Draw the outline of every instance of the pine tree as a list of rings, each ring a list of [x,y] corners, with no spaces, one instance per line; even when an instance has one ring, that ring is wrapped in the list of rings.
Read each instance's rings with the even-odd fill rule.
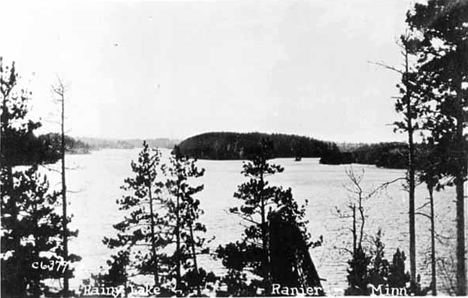
[[[417,117],[419,112],[418,107],[418,103],[419,99],[415,90],[417,85],[415,81],[416,71],[412,66],[410,60],[414,55],[414,43],[416,42],[407,36],[401,36],[401,46],[404,59],[404,70],[402,73],[402,83],[396,86],[400,89],[401,97],[396,98],[395,107],[396,111],[403,115],[404,120],[395,122],[396,128],[407,133],[408,141],[408,157],[407,177],[409,200],[409,232],[410,242],[409,246],[410,254],[410,269],[412,282],[415,283],[417,273],[416,266],[416,238],[415,215],[416,166],[415,157],[415,146],[414,137],[415,133],[418,129]]]
[[[437,167],[438,172],[452,179],[456,189],[457,263],[457,295],[466,295],[466,273],[464,183],[467,175],[467,155],[466,138],[463,134],[467,124],[468,89],[465,87],[468,82],[468,29],[465,25],[468,21],[468,2],[463,0],[431,0],[424,4],[418,2],[412,11],[408,13],[407,22],[416,36],[421,36],[420,43],[418,48],[419,58],[418,84],[421,88],[420,93],[424,109],[422,117],[422,128],[427,132],[426,141],[437,148],[442,157]]]
[[[361,245],[360,247],[356,248],[356,252],[352,255],[352,259],[348,261],[349,266],[347,279],[348,281],[348,287],[345,291],[345,295],[358,296],[368,295],[368,291],[367,287],[370,281],[368,269],[372,257],[365,252]]]
[[[49,185],[46,177],[38,173],[36,165],[24,171],[15,171],[13,178],[15,185],[14,190],[2,190],[8,199],[2,202],[2,228],[6,232],[2,237],[2,253],[6,255],[2,262],[2,291],[7,295],[30,295],[37,297],[48,291],[48,286],[42,282],[48,278],[60,278],[70,265],[62,260],[60,253],[60,243],[61,223],[62,219],[56,211],[59,206],[59,192],[49,193]],[[8,211],[13,199],[19,207],[20,215],[16,218],[10,217]],[[10,250],[9,243],[15,234],[21,238],[21,245],[15,250]],[[19,284],[12,284],[8,282],[10,273],[17,274],[23,277]],[[53,270],[42,270],[47,265],[52,265]],[[11,253],[12,257],[6,256]]]
[[[119,250],[116,254],[112,255],[110,260],[106,261],[109,267],[105,273],[91,274],[91,279],[97,282],[95,286],[108,287],[117,287],[123,285],[126,290],[129,279],[129,272],[128,267],[130,263],[130,250]],[[104,268],[101,267],[101,270],[104,271]]]
[[[401,75],[401,83],[397,84],[400,95],[395,97],[395,110],[404,118],[394,123],[395,127],[393,131],[406,133],[408,141],[407,146],[406,180],[407,184],[409,208],[409,240],[410,262],[410,270],[413,284],[415,284],[417,274],[416,265],[416,236],[415,213],[416,170],[417,169],[416,158],[416,146],[414,138],[416,133],[420,128],[419,118],[422,112],[420,104],[421,98],[417,81],[418,71],[418,65],[416,62],[418,54],[417,47],[419,41],[408,33],[401,36],[398,45],[400,47],[403,60],[403,69],[399,69],[382,63],[376,63],[379,65],[396,72]]]
[[[200,201],[196,198],[197,194],[203,190],[204,185],[192,186],[188,180],[200,177],[204,174],[204,169],[197,168],[195,160],[181,154],[179,147],[177,145],[171,153],[169,165],[162,167],[167,177],[165,186],[168,191],[169,197],[166,203],[167,212],[167,216],[172,217],[174,226],[175,246],[174,254],[169,262],[175,266],[176,275],[175,279],[176,283],[176,290],[181,291],[182,294],[187,294],[196,289],[197,296],[201,296],[201,287],[206,283],[207,273],[199,267],[197,254],[206,253],[205,245],[206,239],[202,236],[206,231],[205,225],[201,223],[199,219],[203,212],[200,206]],[[182,273],[182,269],[185,269],[185,274]]]
[[[305,213],[304,208],[300,208],[293,198],[291,190],[276,186],[270,186],[267,177],[284,171],[282,167],[268,162],[273,156],[273,142],[263,139],[259,146],[253,147],[247,154],[249,161],[244,163],[242,172],[249,180],[239,186],[234,196],[243,202],[241,206],[231,208],[230,212],[238,215],[246,222],[250,224],[245,230],[241,241],[221,246],[217,249],[218,256],[222,258],[224,264],[230,271],[228,276],[223,280],[226,284],[236,276],[240,275],[240,271],[248,269],[262,280],[252,282],[263,289],[263,294],[267,295],[271,294],[272,274],[272,267],[278,264],[271,264],[271,254],[269,224],[269,219],[274,215],[278,215],[283,223],[290,223],[299,229],[303,241],[306,242],[309,238],[305,227],[306,223],[303,219]],[[240,290],[248,291],[250,285],[243,285]],[[235,286],[228,284],[228,288],[239,288],[239,284]],[[308,253],[308,244],[302,253]],[[289,270],[287,267],[282,270]]]
[[[19,147],[34,136],[32,131],[41,126],[39,122],[27,120],[28,108],[27,104],[32,94],[25,89],[17,91],[18,76],[14,64],[10,67],[4,67],[0,57],[0,89],[2,98],[1,115],[1,175],[2,251],[2,295],[13,297],[22,297],[30,295],[37,297],[48,291],[48,287],[43,281],[48,278],[57,278],[65,276],[72,276],[72,270],[70,264],[79,260],[78,256],[72,254],[65,264],[61,258],[63,245],[59,237],[63,228],[63,222],[70,222],[70,218],[63,218],[55,212],[58,207],[58,193],[51,191],[46,177],[39,174],[37,164],[22,169],[14,168],[24,160],[34,159],[17,159]],[[63,269],[52,268],[45,272],[42,268],[47,264],[51,267],[58,263]],[[67,231],[71,238],[77,235],[76,231]]]
[[[382,234],[381,229],[373,239],[373,246],[366,252],[363,247],[359,247],[353,255],[352,259],[347,262],[351,266],[348,270],[348,287],[345,291],[345,295],[358,296],[366,296],[373,293],[370,287],[377,289],[380,287],[387,288],[392,288],[405,289],[406,293],[412,295],[426,295],[428,289],[421,289],[418,279],[415,285],[410,283],[411,280],[409,272],[405,272],[405,254],[398,249],[394,255],[391,263],[385,258],[384,245],[381,240]],[[409,282],[411,287],[406,287]]]
[[[131,266],[138,274],[145,275],[152,275],[154,280],[154,286],[160,286],[162,273],[161,266],[161,260],[165,255],[161,250],[169,243],[167,229],[169,223],[156,211],[165,203],[160,194],[162,185],[157,179],[157,171],[160,161],[160,152],[156,149],[151,149],[145,141],[141,151],[136,162],[132,161],[131,166],[133,172],[136,176],[125,179],[122,189],[126,191],[126,195],[121,199],[117,200],[120,210],[125,210],[129,212],[122,221],[113,227],[119,231],[116,238],[104,238],[103,242],[110,248],[118,248],[124,251],[131,251]]]
[[[406,257],[404,253],[398,249],[393,256],[392,264],[390,265],[388,279],[388,283],[389,287],[400,288],[405,288],[407,283],[410,281],[410,276],[405,270],[405,263]]]

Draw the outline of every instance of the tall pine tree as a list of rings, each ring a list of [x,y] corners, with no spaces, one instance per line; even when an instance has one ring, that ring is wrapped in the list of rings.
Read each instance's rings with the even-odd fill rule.
[[[206,231],[205,225],[200,222],[200,216],[203,214],[197,194],[203,190],[204,185],[192,186],[190,180],[200,177],[204,174],[204,169],[199,169],[196,165],[196,160],[181,154],[179,147],[177,145],[171,153],[169,165],[163,167],[165,173],[167,178],[165,185],[169,195],[166,206],[168,215],[172,216],[174,226],[175,248],[171,262],[175,267],[176,274],[175,278],[176,282],[176,289],[186,295],[196,290],[197,297],[201,295],[201,288],[213,274],[208,275],[198,264],[198,255],[207,252],[205,246],[206,240],[203,235]],[[183,268],[186,272],[181,272]]]
[[[123,221],[113,226],[118,230],[117,238],[104,238],[103,242],[111,248],[118,248],[123,251],[131,251],[130,257],[133,269],[140,275],[152,275],[155,287],[161,285],[161,258],[164,258],[164,253],[160,251],[169,243],[167,232],[168,222],[156,211],[164,204],[160,194],[162,185],[157,179],[157,171],[160,161],[160,153],[158,150],[149,148],[148,144],[144,141],[142,150],[140,153],[136,162],[132,161],[131,166],[134,176],[129,178],[125,179],[125,183],[121,188],[127,192],[122,199],[117,200],[120,210],[127,210],[128,212]]]
[[[457,295],[467,295],[465,236],[465,204],[464,185],[467,175],[467,156],[466,137],[463,132],[467,125],[468,85],[468,2],[463,0],[431,0],[426,3],[417,3],[412,11],[408,14],[407,23],[416,36],[421,36],[419,48],[419,67],[417,84],[421,87],[420,94],[422,99],[423,113],[421,117],[423,121],[423,129],[427,131],[426,140],[430,146],[434,146],[440,155],[437,165],[437,171],[441,174],[452,179],[456,189],[456,217],[457,239],[456,251],[457,259]]]
[[[228,291],[235,290],[239,292],[230,294],[254,294],[251,286],[244,284],[244,285],[232,284],[236,277],[241,277],[241,271],[248,269],[254,274],[262,279],[253,281],[252,287],[262,289],[264,295],[270,295],[272,288],[271,288],[274,277],[272,273],[281,271],[285,272],[293,268],[273,268],[279,264],[272,264],[272,252],[279,248],[271,246],[271,232],[269,228],[269,220],[275,217],[275,222],[279,221],[281,225],[289,224],[294,227],[293,231],[300,230],[299,242],[306,243],[309,237],[306,231],[304,217],[305,212],[304,207],[300,208],[292,196],[291,190],[276,186],[271,186],[267,180],[269,176],[280,173],[284,170],[281,166],[269,163],[269,161],[273,156],[273,143],[268,140],[262,140],[259,146],[252,147],[248,153],[249,161],[244,163],[242,172],[249,180],[238,187],[238,191],[233,195],[243,203],[240,207],[234,207],[230,209],[231,213],[239,215],[248,224],[240,241],[221,246],[217,250],[218,256],[222,258],[224,264],[229,270],[228,276],[223,281],[228,284]],[[308,243],[302,249],[301,253],[308,254]],[[296,283],[301,277],[296,276]],[[287,243],[276,243],[280,246]]]

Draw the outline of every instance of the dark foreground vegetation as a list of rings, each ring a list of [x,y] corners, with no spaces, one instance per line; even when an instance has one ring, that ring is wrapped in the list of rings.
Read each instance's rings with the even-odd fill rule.
[[[78,232],[67,228],[72,218],[66,214],[66,198],[65,169],[64,159],[65,151],[73,148],[74,143],[68,138],[67,148],[63,128],[61,134],[52,134],[36,138],[34,131],[42,124],[28,118],[28,104],[32,94],[24,90],[18,92],[18,77],[15,64],[5,65],[0,56],[1,128],[0,180],[1,194],[1,223],[2,227],[1,240],[1,297],[15,297],[68,296],[68,280],[73,277],[72,263],[79,261],[80,257],[67,251],[67,240],[76,237]],[[62,160],[62,186],[56,189],[50,185],[46,175],[39,172],[39,165]],[[46,279],[63,279],[64,287],[60,289],[51,289],[50,284],[46,283]],[[40,265],[53,266],[52,270],[41,270]],[[60,146],[56,143],[60,140]]]

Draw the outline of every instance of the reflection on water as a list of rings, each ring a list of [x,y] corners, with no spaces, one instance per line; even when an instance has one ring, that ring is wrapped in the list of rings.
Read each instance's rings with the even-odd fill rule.
[[[120,221],[124,215],[118,209],[116,201],[123,193],[120,188],[125,178],[131,175],[130,161],[138,156],[138,149],[126,150],[120,149],[96,151],[88,155],[76,155],[66,156],[69,169],[67,173],[68,188],[73,192],[69,194],[70,211],[73,215],[71,227],[79,230],[78,238],[71,240],[70,250],[83,258],[76,266],[75,277],[71,282],[71,286],[74,290],[92,273],[97,273],[100,266],[104,265],[111,252],[102,242],[102,237],[116,235],[112,225]],[[323,283],[325,289],[346,287],[347,261],[350,255],[343,249],[350,248],[351,238],[348,229],[351,224],[350,219],[341,219],[336,215],[335,208],[346,211],[350,194],[344,187],[350,184],[344,170],[349,166],[320,165],[315,158],[303,158],[301,162],[296,162],[292,159],[275,159],[274,163],[284,166],[286,171],[270,178],[270,182],[285,187],[291,187],[295,198],[302,203],[308,200],[307,210],[308,228],[314,240],[323,235],[323,246],[310,250],[321,278],[327,279]],[[206,187],[200,194],[201,206],[206,212],[201,219],[207,226],[207,238],[216,237],[209,245],[213,248],[239,238],[243,229],[239,218],[227,212],[228,208],[238,203],[233,195],[238,185],[246,179],[241,175],[242,161],[218,161],[200,160],[198,165],[206,169],[205,175],[197,180]],[[367,216],[365,229],[369,235],[375,235],[380,227],[383,232],[383,241],[387,258],[391,259],[397,247],[408,253],[408,235],[407,194],[399,182],[393,184],[365,203]],[[441,193],[436,193],[436,210],[440,217],[436,224],[439,232],[454,236],[455,216],[453,200],[455,196],[453,189],[448,189]],[[429,223],[425,217],[417,217],[418,270],[422,275],[423,286],[429,284],[430,267],[423,262],[430,257],[426,252],[430,248]],[[364,189],[372,189],[385,182],[404,176],[404,171],[400,170],[380,169],[373,166],[361,165],[352,165],[356,172],[366,171],[362,184]],[[224,272],[220,263],[207,257],[201,260],[201,265],[218,273]],[[421,185],[417,190],[416,206],[424,205],[426,199],[426,190]],[[437,254],[447,256],[456,253],[438,244]],[[52,188],[59,179],[52,170],[48,174]],[[163,162],[167,160],[168,150],[163,150]]]

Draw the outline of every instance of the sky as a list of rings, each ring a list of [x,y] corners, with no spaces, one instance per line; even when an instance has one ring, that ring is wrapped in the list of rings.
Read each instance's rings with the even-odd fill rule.
[[[30,115],[43,122],[42,132],[57,131],[58,108],[49,89],[59,77],[67,83],[66,102],[66,125],[68,133],[73,136],[116,138],[151,138],[164,137],[182,139],[204,132],[219,131],[290,133],[339,142],[372,142],[405,140],[404,134],[394,134],[392,123],[400,118],[394,110],[394,96],[399,95],[396,86],[400,75],[371,63],[381,62],[400,67],[403,60],[396,42],[405,29],[405,13],[413,4],[412,0],[283,0],[265,1],[228,0],[224,1],[35,1],[41,3],[18,1],[2,4],[0,55],[5,63],[15,62],[23,85],[33,92]]]

